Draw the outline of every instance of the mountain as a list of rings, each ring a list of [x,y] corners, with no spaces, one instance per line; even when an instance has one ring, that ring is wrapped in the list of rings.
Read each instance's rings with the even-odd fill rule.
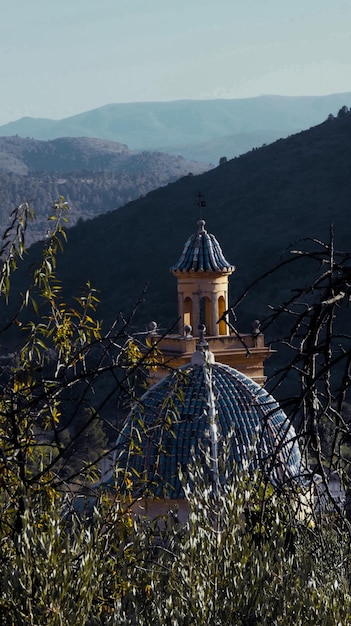
[[[182,157],[153,152],[141,152],[131,151],[126,145],[110,141],[90,138],[62,138],[46,141],[15,137],[0,137],[0,227],[3,231],[7,225],[9,212],[17,205],[26,200],[33,202],[37,217],[35,228],[31,230],[30,243],[43,236],[47,229],[47,210],[53,200],[62,194],[72,207],[70,221],[72,225],[80,218],[90,218],[100,213],[115,209],[140,196],[190,173],[196,174],[207,170],[209,166],[186,160]]]
[[[127,316],[144,288],[148,284],[145,300],[135,321],[135,328],[142,328],[153,319],[166,328],[177,319],[176,283],[168,268],[177,261],[188,237],[197,229],[196,224],[200,214],[195,202],[199,190],[206,196],[206,206],[203,210],[207,230],[216,235],[228,260],[237,267],[231,281],[230,301],[234,301],[252,280],[277,263],[290,244],[304,237],[314,237],[329,241],[331,221],[334,226],[336,248],[351,250],[350,209],[351,185],[351,112],[342,116],[330,119],[308,130],[243,155],[201,175],[184,177],[176,182],[156,190],[118,210],[81,223],[69,230],[67,247],[58,265],[60,277],[71,293],[77,293],[87,280],[100,290],[101,306],[98,315],[109,325],[120,310]],[[308,279],[303,270],[295,268],[293,276],[290,269],[262,285],[238,312],[238,328],[243,332],[251,330],[251,320],[266,316],[268,303],[285,297],[290,288]],[[30,257],[40,254],[34,246]]]
[[[98,291],[101,302],[96,314],[106,331],[121,312],[127,319],[146,286],[139,308],[129,327],[131,331],[144,333],[150,321],[155,320],[165,331],[177,322],[177,304],[176,281],[168,270],[178,259],[189,236],[196,231],[199,217],[205,217],[207,230],[215,234],[228,261],[237,268],[230,280],[229,302],[234,303],[253,281],[284,258],[291,256],[287,251],[291,243],[296,249],[305,246],[320,250],[317,243],[300,242],[308,236],[329,242],[331,222],[335,233],[335,248],[349,251],[351,264],[350,200],[351,194],[351,113],[347,112],[310,129],[243,155],[201,175],[184,177],[112,212],[79,223],[67,231],[67,242],[63,254],[58,254],[56,274],[62,282],[65,302],[74,303],[72,297],[80,295],[88,280]],[[253,289],[236,310],[236,328],[241,332],[252,332],[252,320],[265,318],[270,304],[281,303],[291,297],[291,290],[311,283],[311,276],[304,265],[283,266],[279,274],[273,274]],[[40,244],[33,245],[13,276],[9,310],[4,304],[0,313],[3,328],[11,321],[11,313],[17,312],[16,299],[28,286],[28,275],[41,255]],[[17,317],[18,325],[11,324],[9,332],[1,334],[1,349],[3,354],[11,353],[18,344],[23,322],[36,318],[35,312],[31,310]],[[285,347],[280,346],[277,356],[267,360],[267,375],[281,365]],[[196,204],[199,191],[206,197],[206,206],[200,211]],[[105,406],[108,418],[115,413],[115,406]],[[269,344],[275,338],[266,332],[266,340]],[[103,195],[104,183],[102,179],[99,194]]]
[[[218,163],[218,154],[231,158],[254,147],[305,129],[327,118],[330,113],[336,113],[342,106],[351,104],[351,93],[322,96],[288,97],[284,96],[261,96],[256,98],[217,100],[187,100],[167,102],[124,103],[108,105],[60,120],[39,119],[26,117],[0,127],[0,135],[6,136],[18,134],[23,137],[32,137],[38,139],[49,139],[71,136],[93,137],[120,142],[128,145],[131,149],[144,150],[162,150],[165,146],[173,154],[183,154],[188,158],[214,163]],[[208,143],[217,140],[217,145],[213,151],[209,151]],[[248,140],[242,148],[241,143],[243,132]],[[207,144],[203,153],[199,151],[199,144]],[[268,139],[262,140],[262,135],[268,132]],[[218,142],[223,142],[222,146],[218,146]]]

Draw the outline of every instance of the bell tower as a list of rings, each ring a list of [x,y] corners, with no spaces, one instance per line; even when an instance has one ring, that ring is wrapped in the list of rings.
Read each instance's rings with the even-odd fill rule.
[[[206,341],[217,362],[233,367],[261,384],[265,382],[264,369],[264,361],[271,353],[269,347],[264,345],[264,338],[259,329],[259,322],[253,322],[252,332],[245,334],[233,333],[222,316],[229,308],[229,278],[236,269],[225,258],[219,243],[214,235],[207,232],[205,221],[201,218],[197,224],[197,231],[187,240],[180,258],[170,269],[177,280],[178,308],[179,321],[177,334],[168,334],[163,336],[159,333],[155,321],[150,326],[148,344],[157,346],[157,360],[160,365],[153,373],[151,382],[155,382],[167,374],[170,369],[177,368],[190,362],[200,336],[206,332]]]

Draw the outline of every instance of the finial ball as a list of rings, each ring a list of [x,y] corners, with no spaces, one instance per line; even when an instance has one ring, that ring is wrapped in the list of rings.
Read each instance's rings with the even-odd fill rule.
[[[199,233],[201,232],[205,233],[205,224],[206,224],[205,220],[201,219],[197,222],[198,227],[198,231]]]

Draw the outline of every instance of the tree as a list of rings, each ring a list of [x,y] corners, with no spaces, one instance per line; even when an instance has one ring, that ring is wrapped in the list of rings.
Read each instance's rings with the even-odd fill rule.
[[[271,303],[269,315],[261,322],[261,329],[268,334],[273,346],[276,344],[281,355],[280,365],[270,378],[269,385],[271,391],[278,396],[291,421],[297,428],[300,447],[305,454],[305,463],[322,481],[325,493],[333,500],[330,490],[330,477],[337,477],[346,495],[350,490],[351,468],[350,462],[351,426],[347,413],[347,404],[350,400],[351,335],[349,329],[349,302],[351,294],[351,253],[335,250],[333,229],[331,226],[329,243],[315,239],[309,239],[299,242],[299,246],[290,250],[287,258],[256,281],[233,305],[233,311],[250,290],[267,279],[273,280],[280,270],[289,265],[293,267],[292,277],[299,274],[305,282],[298,286],[294,283],[285,302]],[[339,510],[340,502],[334,499],[330,504]]]
[[[11,278],[25,254],[25,232],[33,214],[28,204],[21,205],[12,213],[12,223],[5,233],[1,252],[3,259],[0,277],[0,291],[4,313],[1,319],[8,319],[0,331],[5,344],[7,333],[12,332],[12,343],[18,346],[12,355],[4,355],[0,369],[1,401],[0,445],[2,452],[0,463],[0,482],[2,496],[10,500],[13,520],[5,522],[15,530],[20,530],[27,496],[44,485],[55,490],[74,479],[74,475],[67,476],[67,462],[73,451],[87,435],[100,432],[101,449],[105,449],[102,428],[106,433],[117,432],[118,424],[110,422],[108,426],[100,421],[99,410],[112,396],[117,406],[133,395],[139,372],[134,341],[127,331],[129,322],[121,316],[106,333],[102,334],[100,321],[95,318],[98,302],[97,291],[89,284],[68,304],[63,300],[61,286],[55,276],[58,251],[62,250],[65,239],[64,223],[69,208],[62,198],[54,206],[54,213],[49,217],[52,229],[42,248],[42,259],[31,268],[31,278],[10,316],[6,313],[11,295]],[[85,471],[77,470],[75,476],[87,475],[91,469],[94,476],[99,456],[94,449],[85,459]],[[103,400],[96,390],[102,382],[106,390],[106,378],[109,382]],[[99,398],[97,407],[93,402],[95,394]],[[140,364],[147,361],[140,358]]]
[[[344,105],[344,106],[339,109],[337,116],[338,118],[345,117],[349,112],[349,111],[348,107]]]
[[[103,501],[101,507],[106,513],[103,518],[96,515],[96,529],[92,528],[90,519],[76,514],[79,493],[86,493],[90,483],[98,479],[98,463],[107,451],[106,434],[118,436],[118,424],[111,421],[107,424],[99,418],[99,409],[113,397],[117,409],[132,400],[148,360],[148,354],[142,355],[135,340],[127,331],[134,311],[127,320],[121,315],[105,333],[95,316],[98,304],[97,291],[89,284],[68,304],[63,300],[61,286],[55,276],[58,253],[63,250],[66,235],[63,227],[69,207],[61,197],[54,205],[49,221],[52,227],[42,247],[41,259],[30,267],[30,279],[14,306],[10,307],[12,275],[25,262],[25,240],[28,224],[35,216],[27,202],[16,208],[11,215],[11,223],[4,235],[1,252],[0,293],[5,322],[0,330],[1,337],[5,344],[9,333],[12,344],[17,346],[15,352],[3,356],[0,366],[0,558],[3,566],[2,571],[0,610],[1,624],[84,624],[91,610],[92,599],[96,590],[92,582],[100,576],[105,557],[103,550],[106,521],[110,515]],[[97,393],[101,381],[105,394]],[[126,523],[122,514],[121,521],[116,528]]]

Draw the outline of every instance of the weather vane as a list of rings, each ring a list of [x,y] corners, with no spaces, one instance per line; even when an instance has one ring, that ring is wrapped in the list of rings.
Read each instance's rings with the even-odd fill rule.
[[[200,211],[200,219],[203,219],[203,213],[202,209],[206,206],[206,203],[204,195],[200,192],[196,195],[197,200],[195,204],[199,207]]]

